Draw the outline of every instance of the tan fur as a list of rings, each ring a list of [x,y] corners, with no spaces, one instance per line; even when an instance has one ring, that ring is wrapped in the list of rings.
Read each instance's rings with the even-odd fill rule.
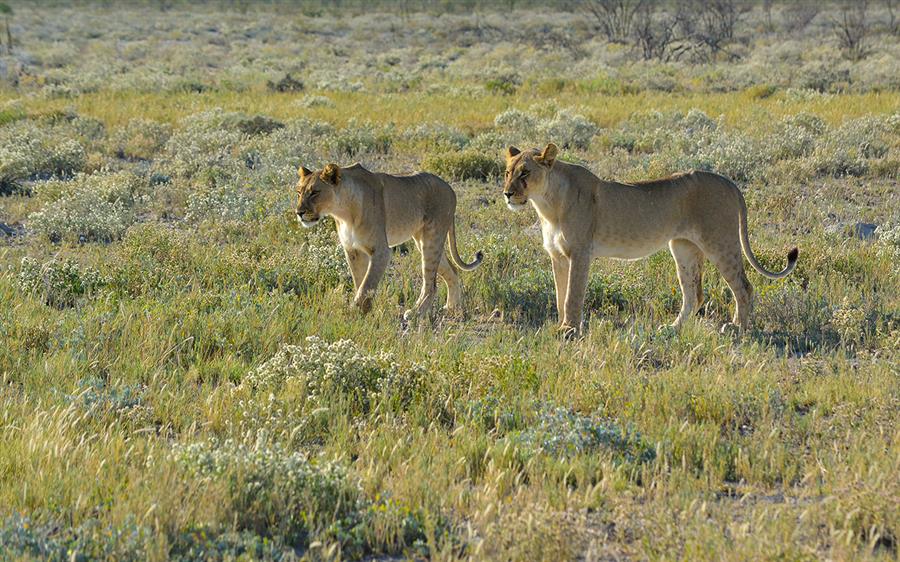
[[[668,245],[675,261],[683,298],[682,310],[671,326],[678,328],[697,311],[702,301],[701,275],[705,258],[709,259],[724,277],[735,298],[733,324],[740,329],[748,328],[752,299],[752,288],[744,272],[742,252],[754,268],[768,278],[777,279],[787,276],[795,267],[798,253],[796,248],[789,252],[787,268],[778,273],[769,272],[761,266],[750,248],[747,230],[747,208],[742,194],[732,181],[714,173],[694,171],[657,180],[626,184],[602,180],[583,167],[556,160],[557,148],[550,143],[543,151],[508,148],[504,193],[511,208],[522,209],[529,201],[537,212],[542,225],[544,246],[551,258],[561,328],[569,334],[580,330],[590,262],[595,258],[606,257],[630,260],[645,257]]]
[[[436,276],[440,275],[448,287],[447,310],[462,314],[462,290],[457,270],[471,271],[482,262],[482,253],[478,252],[473,263],[463,263],[457,251],[455,232],[456,196],[450,185],[432,174],[424,173],[402,176],[370,172],[357,163],[344,169],[329,163],[321,172],[315,173],[301,167],[299,171],[297,215],[303,226],[313,226],[323,216],[332,216],[336,221],[339,238],[344,249],[355,287],[355,304],[365,312],[370,309],[372,296],[389,262],[391,247],[413,239],[422,256],[423,287],[414,309],[406,314],[419,318],[430,309],[436,290]],[[443,250],[449,240],[451,264]]]

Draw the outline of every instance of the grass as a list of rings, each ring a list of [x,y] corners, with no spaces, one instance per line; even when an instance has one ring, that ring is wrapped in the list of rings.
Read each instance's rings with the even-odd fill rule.
[[[157,13],[159,29],[149,30],[125,7],[100,20],[132,63],[105,88],[87,83],[111,48],[103,37],[62,39],[93,57],[70,58],[55,49],[45,26],[83,26],[99,8],[88,4],[82,13],[16,9],[23,51],[33,55],[34,83],[6,83],[0,93],[0,139],[56,139],[80,150],[62,174],[50,169],[53,142],[20,151],[0,206],[0,222],[17,234],[0,238],[0,559],[289,560],[428,558],[442,560],[683,559],[897,560],[900,473],[900,242],[898,91],[865,74],[848,90],[812,94],[793,82],[732,84],[722,93],[703,75],[743,71],[783,36],[746,40],[742,59],[703,65],[637,62],[620,47],[594,41],[585,48],[608,67],[593,78],[547,62],[565,56],[559,48],[523,46],[519,56],[534,73],[500,91],[456,59],[503,77],[508,40],[488,37],[466,46],[443,37],[423,48],[398,15],[380,14],[370,22],[309,15],[310,21],[336,29],[331,51],[293,53],[266,10],[223,11],[221,23],[204,10]],[[739,338],[718,333],[734,306],[726,285],[709,264],[703,277],[704,309],[680,334],[656,329],[674,318],[680,306],[674,263],[665,251],[638,262],[598,261],[592,265],[585,336],[571,343],[557,337],[552,277],[532,211],[514,214],[503,206],[499,181],[491,171],[506,144],[546,142],[496,117],[517,108],[540,130],[575,139],[561,156],[611,178],[645,178],[691,162],[717,170],[738,170],[749,206],[752,247],[768,267],[780,269],[787,248],[800,246],[800,262],[791,278],[773,283],[750,271],[756,297],[753,329]],[[349,275],[330,220],[312,231],[299,228],[292,210],[296,166],[358,159],[372,169],[401,172],[429,162],[447,176],[458,194],[457,230],[464,260],[483,248],[484,264],[463,276],[467,318],[442,316],[420,331],[405,331],[399,318],[418,293],[418,253],[398,248],[368,317],[353,310]],[[361,61],[361,52],[385,54],[356,91],[320,86],[317,78],[333,57]],[[218,87],[198,94],[175,90],[156,65],[181,65],[187,55],[210,63],[201,81]],[[823,64],[835,66],[825,30],[813,27],[794,39]],[[272,93],[264,83],[302,59],[304,92]],[[469,33],[467,16],[416,15],[412,27]],[[260,34],[268,34],[264,71],[235,71]],[[644,70],[680,77],[674,92],[664,92],[631,78]],[[174,45],[160,62],[146,49],[144,32]],[[852,232],[859,221],[878,224],[876,238],[861,241]],[[895,53],[897,39],[884,35],[871,60]],[[160,81],[157,88],[121,87],[123,78]],[[439,72],[410,62],[426,55],[440,59]],[[404,69],[406,89],[383,67]],[[510,24],[490,12],[485,19],[508,31]],[[221,36],[233,40],[231,52],[218,49]],[[389,54],[383,37],[403,39]],[[806,136],[793,124],[814,123]]]

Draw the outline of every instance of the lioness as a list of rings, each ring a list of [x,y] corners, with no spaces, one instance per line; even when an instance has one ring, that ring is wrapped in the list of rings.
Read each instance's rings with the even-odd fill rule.
[[[702,300],[701,274],[705,257],[709,258],[725,279],[734,296],[736,307],[731,325],[743,330],[748,327],[751,306],[752,288],[744,272],[742,251],[754,269],[770,279],[784,278],[795,269],[799,250],[795,247],[787,254],[788,264],[782,272],[772,273],[762,267],[751,250],[748,237],[746,204],[740,191],[731,180],[713,173],[692,171],[657,180],[626,184],[602,180],[583,167],[555,160],[559,149],[551,142],[543,151],[508,148],[504,195],[510,209],[521,210],[530,201],[541,220],[544,247],[551,257],[561,328],[568,335],[577,334],[580,329],[590,262],[599,256],[630,260],[638,259],[654,253],[667,244],[675,260],[683,298],[683,307],[672,326],[678,328],[697,311]]]
[[[365,313],[371,308],[371,298],[387,267],[391,254],[389,248],[413,239],[422,256],[423,286],[414,311],[407,311],[404,318],[419,318],[429,309],[436,291],[436,275],[440,275],[447,285],[448,293],[446,308],[453,313],[462,314],[462,291],[456,268],[468,271],[475,269],[483,259],[483,253],[478,251],[472,263],[464,263],[457,252],[455,228],[456,195],[450,185],[436,176],[427,173],[399,176],[370,172],[357,163],[342,169],[330,163],[320,172],[314,173],[304,167],[299,167],[297,218],[304,227],[313,227],[326,215],[334,217],[355,287],[355,304]],[[444,244],[448,239],[452,266],[444,252]]]

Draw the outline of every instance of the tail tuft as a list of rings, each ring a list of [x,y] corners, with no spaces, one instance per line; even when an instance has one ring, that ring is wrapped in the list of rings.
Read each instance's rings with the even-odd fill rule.
[[[480,251],[480,250],[476,252],[475,260],[479,262],[483,260],[483,251]]]
[[[799,249],[796,247],[789,251],[787,258],[789,263],[795,263],[798,259],[799,253]]]

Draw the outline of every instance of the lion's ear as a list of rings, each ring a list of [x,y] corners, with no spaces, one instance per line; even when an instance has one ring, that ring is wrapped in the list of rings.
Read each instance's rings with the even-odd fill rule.
[[[340,181],[340,168],[336,164],[330,163],[325,166],[323,171],[321,172],[320,177],[322,180],[332,184],[333,185],[337,185]]]
[[[549,143],[544,149],[541,154],[535,157],[535,160],[547,166],[547,167],[551,167],[555,161],[558,153],[558,148],[554,143]]]
[[[298,169],[298,175],[300,179],[304,179],[304,178],[312,173],[310,170],[302,166]]]
[[[519,149],[513,146],[509,146],[507,149],[507,159],[511,159],[520,154],[521,152]]]

